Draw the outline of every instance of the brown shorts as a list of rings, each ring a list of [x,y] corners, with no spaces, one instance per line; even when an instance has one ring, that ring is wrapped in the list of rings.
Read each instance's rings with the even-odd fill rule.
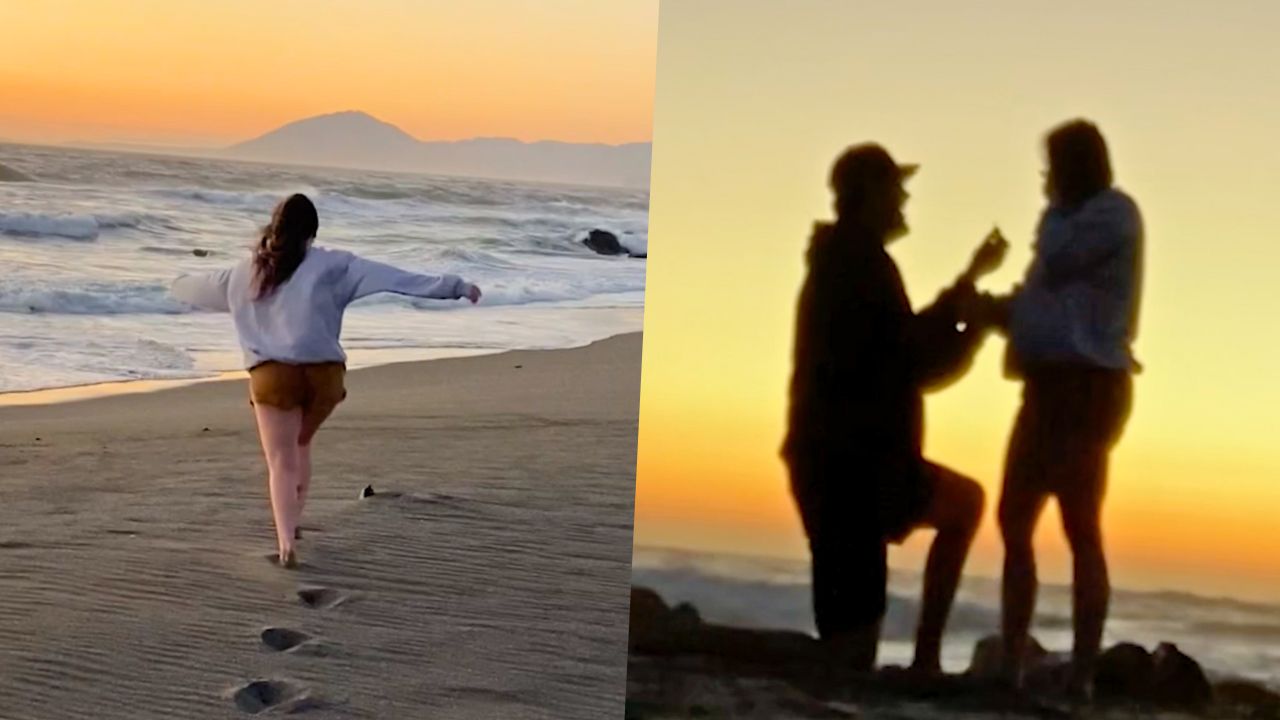
[[[268,361],[249,370],[250,382],[250,404],[259,404],[285,410],[301,408],[304,415],[304,433],[308,439],[314,431],[346,397],[344,364],[335,362],[297,365]]]
[[[1015,424],[1006,462],[1005,488],[1026,493],[1075,496],[1099,502],[1105,491],[1107,458],[1122,434],[1132,408],[1132,380],[1128,372],[1082,367],[1036,368],[1025,376],[1022,405]]]

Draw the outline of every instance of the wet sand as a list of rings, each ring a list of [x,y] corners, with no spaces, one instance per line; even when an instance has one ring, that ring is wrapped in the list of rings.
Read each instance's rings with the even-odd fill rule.
[[[175,389],[40,406],[0,407],[0,716],[19,718],[239,718],[258,710],[299,710],[314,718],[595,718],[623,716],[641,338],[632,334],[574,350],[526,352],[395,365],[351,372],[349,398],[317,437],[312,495],[303,522],[302,569],[290,572],[276,567],[264,472],[243,380],[203,383]],[[367,484],[379,494],[358,499]]]

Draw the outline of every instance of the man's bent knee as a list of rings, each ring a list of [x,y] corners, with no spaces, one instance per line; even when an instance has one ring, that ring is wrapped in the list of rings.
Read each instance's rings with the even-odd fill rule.
[[[961,495],[962,513],[967,525],[970,530],[976,530],[980,523],[985,509],[986,501],[986,493],[982,486],[975,481],[965,478],[963,482],[963,490]]]
[[[985,492],[980,484],[973,480],[945,468],[934,466],[936,475],[936,483],[934,487],[934,495],[926,521],[939,529],[961,530],[967,532],[974,532],[980,523],[985,507]]]

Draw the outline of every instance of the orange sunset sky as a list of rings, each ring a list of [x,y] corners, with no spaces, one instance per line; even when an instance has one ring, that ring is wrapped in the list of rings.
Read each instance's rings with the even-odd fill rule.
[[[1041,137],[1053,125],[1081,114],[1098,122],[1110,142],[1118,183],[1135,197],[1145,215],[1148,240],[1144,310],[1137,353],[1148,369],[1137,379],[1135,412],[1115,457],[1104,523],[1117,587],[1183,589],[1205,594],[1280,600],[1280,402],[1277,269],[1280,265],[1280,154],[1274,138],[1280,118],[1280,47],[1273,41],[1280,11],[1274,3],[1125,2],[1033,3],[1009,0],[979,3],[707,0],[664,3],[660,21],[648,271],[635,530],[637,544],[808,558],[777,451],[783,434],[795,304],[811,223],[831,217],[825,180],[831,160],[848,144],[877,139],[904,161],[921,162],[905,212],[913,232],[893,248],[915,305],[924,305],[960,272],[983,235],[997,222],[1013,245],[1005,267],[983,285],[1000,292],[1019,280],[1030,259],[1032,233],[1041,204]],[[988,510],[968,570],[998,576],[1002,554],[992,513],[1019,388],[999,373],[1003,339],[992,338],[965,380],[928,400],[926,454],[977,479],[988,489]],[[1069,580],[1069,561],[1053,509],[1040,526],[1042,578]],[[890,557],[898,567],[920,568],[930,535],[921,533]]]
[[[7,0],[0,5],[0,139],[31,142],[106,141],[198,146],[231,144],[304,117],[347,109],[366,111],[426,141],[486,136],[610,143],[645,141],[650,139],[658,0],[468,0],[271,0],[174,1],[170,0]]]

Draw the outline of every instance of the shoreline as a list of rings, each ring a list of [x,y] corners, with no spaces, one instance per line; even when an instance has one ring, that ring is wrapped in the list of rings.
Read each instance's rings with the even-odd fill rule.
[[[244,380],[248,377],[247,370],[212,369],[203,375],[194,377],[121,379],[44,388],[0,392],[0,408],[34,407],[66,404],[106,398],[154,393],[185,388],[198,385]],[[568,350],[584,348],[596,343],[640,334],[640,331],[614,333],[563,347],[545,348],[472,348],[453,347],[431,348],[387,348],[371,350],[348,350],[348,372],[388,366],[497,355],[513,352],[535,352],[545,350]],[[378,359],[352,359],[353,355],[359,357],[374,356]]]

